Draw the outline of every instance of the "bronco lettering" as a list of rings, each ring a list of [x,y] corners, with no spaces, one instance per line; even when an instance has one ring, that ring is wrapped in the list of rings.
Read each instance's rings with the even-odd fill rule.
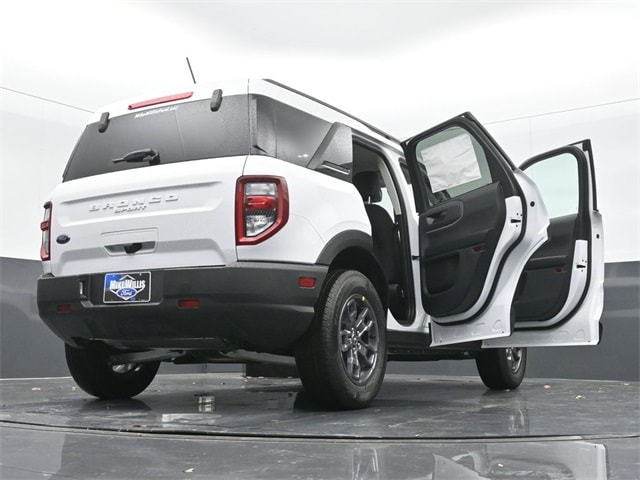
[[[172,193],[173,194],[160,195],[156,195],[144,198],[127,199],[123,199],[115,201],[109,201],[102,203],[93,203],[89,205],[89,212],[96,212],[102,210],[112,210],[116,213],[132,212],[145,210],[149,204],[157,204],[165,202],[174,202],[179,200],[178,194]]]

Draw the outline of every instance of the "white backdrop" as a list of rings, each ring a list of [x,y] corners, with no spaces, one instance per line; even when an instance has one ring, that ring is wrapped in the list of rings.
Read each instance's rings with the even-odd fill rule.
[[[489,130],[517,164],[536,154],[591,137],[593,145],[599,209],[602,213],[605,233],[605,262],[636,261],[640,258],[640,99],[537,116],[487,125]]]
[[[184,57],[189,56],[199,84],[219,78],[263,77],[279,80],[355,114],[401,138],[407,136],[470,109],[491,130],[517,163],[533,154],[589,136],[594,140],[600,203],[605,219],[607,262],[640,260],[639,193],[640,1],[495,2],[482,0],[459,2],[236,2],[70,1],[45,2],[24,0],[0,4],[0,49],[2,61],[0,84],[0,257],[38,258],[41,207],[58,179],[89,114],[103,104],[123,97],[148,98],[150,93],[174,93],[192,82]]]

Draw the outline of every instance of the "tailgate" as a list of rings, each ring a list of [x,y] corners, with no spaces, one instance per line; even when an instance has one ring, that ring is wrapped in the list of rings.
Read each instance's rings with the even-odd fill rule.
[[[246,156],[199,160],[127,170],[73,180],[59,185],[52,194],[51,247],[50,273],[57,276],[103,272],[136,271],[150,269],[225,265],[236,260],[234,220],[236,179],[242,174]]]

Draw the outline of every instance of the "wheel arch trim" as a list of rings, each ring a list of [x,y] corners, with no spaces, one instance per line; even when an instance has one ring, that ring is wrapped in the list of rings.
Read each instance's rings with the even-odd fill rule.
[[[338,255],[345,250],[349,248],[358,248],[366,251],[373,257],[373,238],[368,234],[359,230],[345,230],[336,235],[328,241],[318,256],[315,263],[319,265],[331,265]]]

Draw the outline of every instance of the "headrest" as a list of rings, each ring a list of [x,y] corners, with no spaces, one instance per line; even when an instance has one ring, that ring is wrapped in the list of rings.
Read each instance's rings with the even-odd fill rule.
[[[361,195],[364,201],[374,203],[382,201],[382,181],[378,172],[374,171],[366,171],[356,174],[353,178],[353,183]]]

